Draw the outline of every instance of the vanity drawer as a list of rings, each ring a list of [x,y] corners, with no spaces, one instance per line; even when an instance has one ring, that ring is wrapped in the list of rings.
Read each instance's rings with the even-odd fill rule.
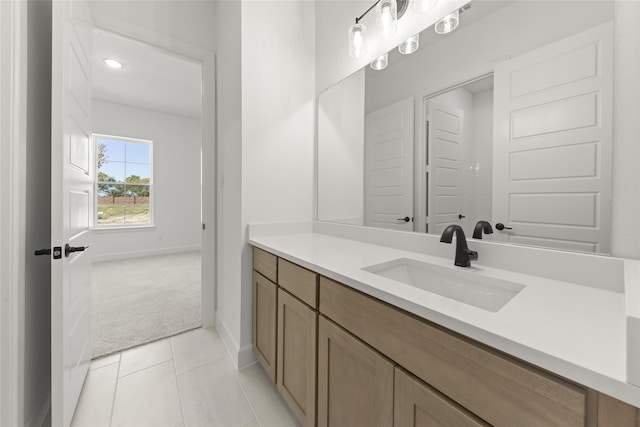
[[[279,279],[278,284],[285,289],[308,305],[315,309],[318,305],[317,288],[318,275],[314,272],[310,271],[283,259],[279,258],[278,263]]]
[[[550,425],[567,426],[584,426],[587,398],[586,390],[502,354],[497,351],[448,331],[418,317],[375,299],[331,280],[320,277],[320,312],[414,374],[451,399],[496,427],[529,426],[534,427]]]
[[[264,276],[270,280],[275,283],[277,282],[277,257],[274,255],[267,252],[256,247],[253,247],[253,268]]]

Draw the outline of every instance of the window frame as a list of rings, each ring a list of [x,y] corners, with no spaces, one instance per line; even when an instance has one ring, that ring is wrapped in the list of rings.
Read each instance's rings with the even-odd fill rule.
[[[153,140],[119,136],[107,134],[93,133],[92,135],[94,155],[94,165],[95,171],[93,175],[94,183],[94,192],[95,196],[93,201],[94,205],[93,226],[93,231],[101,231],[123,229],[155,228],[155,199],[154,195],[155,191],[154,176],[154,159]],[[99,170],[97,164],[98,142],[101,139],[107,139],[127,144],[131,143],[149,145],[149,223],[123,223],[110,225],[98,223],[98,201],[99,197],[98,184],[99,186],[98,176]],[[127,185],[127,183],[118,181],[112,184]],[[124,165],[127,163],[125,158]]]

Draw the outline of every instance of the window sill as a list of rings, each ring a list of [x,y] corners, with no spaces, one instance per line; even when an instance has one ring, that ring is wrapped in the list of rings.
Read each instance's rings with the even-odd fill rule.
[[[95,233],[124,232],[122,231],[151,231],[155,230],[156,226],[154,225],[133,225],[129,226],[122,226],[100,227],[93,227],[92,230]]]

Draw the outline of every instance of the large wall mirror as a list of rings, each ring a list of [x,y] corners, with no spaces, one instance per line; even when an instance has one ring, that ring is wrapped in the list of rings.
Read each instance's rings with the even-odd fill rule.
[[[409,55],[389,51],[387,68],[376,71],[367,66],[318,95],[318,194],[317,220],[426,233],[440,233],[448,224],[460,224],[470,238],[477,222],[484,219],[492,224],[495,232],[484,239],[567,250],[605,254],[610,252],[612,172],[612,119],[614,8],[613,1],[474,1],[461,10],[458,29],[441,36],[430,27],[421,31],[419,50]]]

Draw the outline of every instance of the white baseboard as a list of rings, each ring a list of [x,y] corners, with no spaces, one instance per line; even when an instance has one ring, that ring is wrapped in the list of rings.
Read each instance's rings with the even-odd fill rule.
[[[220,317],[216,310],[216,324],[215,326],[220,334],[226,349],[236,369],[242,369],[256,362],[256,358],[253,349],[252,344],[247,344],[241,348],[231,334],[225,323]]]
[[[194,245],[192,246],[187,246],[173,247],[135,251],[123,252],[93,256],[92,260],[94,263],[99,262],[112,261],[117,260],[151,256],[164,255],[175,253],[180,253],[196,251],[201,251],[201,245]]]

